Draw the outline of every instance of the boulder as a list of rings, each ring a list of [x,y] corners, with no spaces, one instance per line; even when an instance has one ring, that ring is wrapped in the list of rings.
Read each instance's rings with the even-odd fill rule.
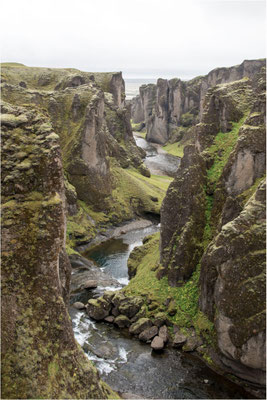
[[[88,315],[92,318],[96,320],[102,320],[108,316],[111,308],[111,306],[107,301],[102,298],[97,298],[99,299],[90,299],[86,308]]]
[[[98,284],[99,283],[95,280],[89,280],[87,281],[83,284],[82,284],[81,288],[86,289],[90,289],[97,288]]]
[[[104,321],[109,323],[113,323],[115,318],[113,316],[109,316],[105,318],[104,317]]]
[[[169,337],[168,333],[168,329],[166,325],[165,325],[161,327],[160,326],[159,333],[159,338],[160,336],[163,340],[165,344],[167,342]]]
[[[183,345],[182,350],[187,352],[191,352],[195,350],[195,349],[203,344],[203,343],[202,339],[196,336],[192,336],[187,339],[186,344]]]
[[[143,304],[143,302],[142,298],[138,297],[129,297],[131,298],[126,298],[122,300],[122,301],[118,306],[118,308],[121,314],[125,315],[129,318],[131,318],[135,316],[141,308]]]
[[[162,338],[158,336],[155,336],[151,344],[152,349],[158,351],[158,350],[162,350],[164,347],[164,342]]]
[[[127,301],[127,298],[123,292],[119,291],[117,293],[116,291],[114,298],[113,296],[112,302],[117,309],[121,303],[122,304],[123,301]]]
[[[118,326],[120,328],[128,328],[131,324],[131,322],[127,316],[123,315],[121,315],[117,316],[114,320],[114,324]]]
[[[139,340],[146,342],[154,337],[158,334],[158,327],[154,326],[150,327],[152,328],[148,328],[139,334]]]
[[[155,315],[154,324],[155,326],[160,327],[164,325],[165,324],[166,324],[167,319],[165,314],[161,312]]]
[[[105,291],[103,295],[103,298],[109,303],[111,303],[113,298],[115,295],[116,294],[115,291],[111,291],[111,290],[109,291]]]
[[[178,331],[177,333],[176,331],[173,342],[173,347],[174,347],[178,348],[183,346],[186,342],[187,341],[187,337]]]
[[[114,317],[116,317],[120,315],[120,313],[117,307],[113,307],[111,313]]]
[[[151,327],[152,327],[152,322],[147,318],[142,318],[140,319],[130,327],[129,332],[134,335],[138,335],[143,331]]]
[[[77,309],[85,309],[86,307],[84,303],[80,302],[75,302],[72,306]]]

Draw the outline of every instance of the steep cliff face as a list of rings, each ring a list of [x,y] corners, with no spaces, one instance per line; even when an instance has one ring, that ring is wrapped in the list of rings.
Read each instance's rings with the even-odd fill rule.
[[[7,103],[1,103],[1,118],[3,143],[2,158],[2,289],[1,297],[2,315],[2,386],[2,398],[106,398],[112,395],[111,390],[100,381],[96,369],[91,365],[74,339],[71,325],[64,300],[68,300],[70,273],[70,265],[64,249],[66,225],[64,183],[59,138],[53,129],[48,118],[35,107],[16,107]]]
[[[143,190],[140,198],[129,192],[128,187],[122,188],[118,178],[119,174],[128,179],[130,187],[135,185],[135,180],[123,170],[128,167],[139,170],[143,174],[147,176],[149,172],[142,163],[143,151],[136,146],[132,133],[129,108],[125,105],[124,84],[121,73],[87,73],[76,70],[68,69],[31,68],[20,65],[16,66],[2,65],[2,98],[14,105],[34,105],[48,116],[55,132],[59,135],[62,152],[68,208],[71,218],[68,231],[68,237],[77,238],[81,241],[89,241],[96,232],[96,226],[111,223],[117,223],[131,218],[146,211],[159,213],[159,205],[152,201],[151,197],[158,197],[158,189],[148,194]],[[94,212],[103,212],[100,217]]]
[[[149,96],[145,103],[141,95],[141,87],[140,90],[140,96],[144,113],[144,119],[147,129],[147,140],[162,144],[171,139],[175,132],[178,126],[190,126],[200,121],[202,117],[205,96],[209,88],[219,84],[227,83],[239,80],[245,77],[251,78],[265,66],[265,60],[245,60],[242,64],[228,68],[218,68],[210,72],[208,75],[195,78],[189,81],[184,82],[179,79],[175,79],[169,80],[159,79],[156,85],[151,85],[149,92],[143,87],[142,92],[146,91]],[[136,112],[138,109],[138,116],[142,116],[138,107],[134,105],[132,108],[132,117],[134,121],[137,116]],[[152,111],[146,104],[153,104]],[[141,101],[133,99],[132,103]]]
[[[264,317],[265,281],[264,277],[265,269],[265,218],[264,214],[265,206],[263,181],[265,172],[265,76],[263,71],[250,80],[246,78],[236,82],[219,85],[209,89],[206,95],[200,124],[191,129],[194,136],[194,145],[185,148],[185,153],[176,177],[170,186],[162,207],[161,222],[161,266],[159,277],[167,275],[169,284],[179,286],[185,282],[200,265],[200,309],[215,323],[220,357],[226,368],[238,376],[255,383],[263,384],[265,375],[264,371],[265,321]]]

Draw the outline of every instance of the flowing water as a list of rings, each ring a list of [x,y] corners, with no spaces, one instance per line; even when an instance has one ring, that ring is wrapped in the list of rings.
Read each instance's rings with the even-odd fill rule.
[[[157,354],[152,351],[150,346],[130,337],[127,331],[120,330],[113,326],[106,323],[98,323],[90,319],[85,312],[70,307],[70,312],[75,337],[84,350],[86,355],[98,368],[101,378],[119,393],[130,393],[135,396],[130,398],[179,399],[224,399],[249,398],[243,389],[223,378],[210,370],[201,360],[190,354],[167,348],[161,354]],[[122,287],[128,283],[127,262],[130,253],[134,247],[141,245],[144,237],[159,230],[159,224],[153,224],[148,227],[129,232],[118,238],[109,240],[85,254],[87,258],[94,260],[102,270],[117,279]],[[88,291],[89,297],[94,298],[100,296],[104,290],[117,290],[118,288],[112,286]],[[148,154],[155,151],[147,143]],[[84,302],[84,294],[81,293],[81,298]],[[80,300],[77,296],[75,301]]]
[[[144,160],[145,165],[149,168],[152,174],[161,175],[174,176],[174,175],[178,168],[180,163],[180,158],[169,154],[162,149],[162,146],[152,143],[147,142],[145,139],[138,135],[138,133],[134,133],[134,137],[137,145],[146,151],[146,157]]]

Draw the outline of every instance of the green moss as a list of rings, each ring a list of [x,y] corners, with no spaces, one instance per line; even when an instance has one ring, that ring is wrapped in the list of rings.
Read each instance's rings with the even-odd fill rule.
[[[256,191],[261,181],[264,181],[266,178],[266,173],[265,175],[255,180],[254,184],[249,188],[239,195],[238,197],[241,201],[244,206],[246,203]]]
[[[213,145],[208,148],[207,152],[213,157],[214,161],[212,167],[208,170],[207,175],[208,181],[211,188],[212,185],[215,191],[216,187],[216,184],[218,180],[222,173],[223,169],[226,164],[231,153],[237,141],[240,127],[242,126],[247,116],[247,113],[238,123],[232,122],[233,128],[231,131],[225,133],[219,132],[216,136]]]
[[[211,220],[211,216],[213,204],[213,196],[207,195],[206,193],[206,199],[205,218],[206,223],[205,225],[203,237],[203,244],[204,250],[206,249],[209,243],[212,238]]]
[[[175,143],[171,144],[169,143],[165,145],[164,144],[163,148],[166,152],[170,154],[181,158],[183,157],[184,149],[184,145],[177,143]]]
[[[167,277],[157,280],[157,272],[160,267],[159,260],[159,233],[157,233],[143,246],[139,250],[139,256],[129,260],[133,267],[135,264],[136,275],[131,279],[129,284],[124,290],[125,294],[134,296],[145,295],[153,304],[158,304],[158,308],[152,311],[146,310],[146,317],[153,317],[159,312],[175,324],[182,328],[189,328],[193,326],[198,334],[204,335],[204,337],[211,338],[213,334],[213,325],[207,319],[204,314],[200,312],[198,308],[199,288],[198,284],[200,273],[200,267],[198,266],[189,281],[181,287],[169,287]],[[168,315],[169,309],[163,306],[167,298],[171,298],[172,306],[178,312],[173,316]],[[161,309],[165,309],[164,313]]]

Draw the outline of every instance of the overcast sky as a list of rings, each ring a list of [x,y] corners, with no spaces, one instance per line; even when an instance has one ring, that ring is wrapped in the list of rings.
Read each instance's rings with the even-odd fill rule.
[[[73,67],[87,71],[109,71],[122,70],[125,77],[173,77],[190,78],[200,74],[205,74],[215,67],[239,64],[245,59],[253,59],[265,57],[265,1],[250,0],[42,0],[8,0],[2,3],[1,33],[2,43],[2,61],[20,62],[30,66],[65,67]]]

